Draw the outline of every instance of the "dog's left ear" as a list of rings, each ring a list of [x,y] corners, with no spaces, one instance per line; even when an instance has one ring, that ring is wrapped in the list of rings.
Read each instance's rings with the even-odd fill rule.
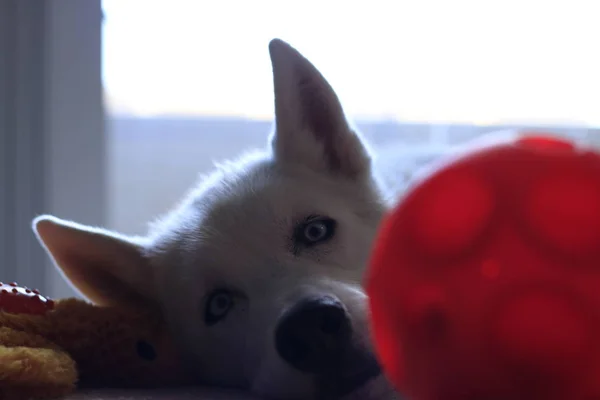
[[[96,304],[105,305],[146,305],[152,303],[154,285],[152,272],[145,254],[143,245],[135,240],[106,230],[86,226],[67,221],[51,216],[39,216],[32,222],[33,229],[41,243],[64,276],[81,294]]]
[[[314,169],[352,177],[358,177],[370,171],[370,157],[360,137],[350,128],[339,100],[333,89],[317,69],[299,52],[283,41],[275,39],[270,42],[269,48],[273,71],[275,102],[275,130],[272,141],[275,156],[278,161],[302,164]]]

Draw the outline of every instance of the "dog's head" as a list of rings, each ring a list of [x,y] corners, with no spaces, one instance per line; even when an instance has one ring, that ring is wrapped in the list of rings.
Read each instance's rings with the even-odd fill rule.
[[[373,355],[367,321],[367,303],[361,283],[374,236],[386,204],[371,170],[371,159],[363,142],[347,122],[336,94],[315,67],[292,47],[277,39],[269,44],[274,76],[276,124],[267,151],[252,153],[236,161],[223,164],[196,187],[175,210],[151,226],[148,236],[133,238],[48,217],[39,217],[34,223],[37,234],[66,277],[89,299],[102,304],[154,301],[162,307],[188,361],[203,383],[247,389],[270,398],[291,399],[336,398],[377,398],[391,394]]]

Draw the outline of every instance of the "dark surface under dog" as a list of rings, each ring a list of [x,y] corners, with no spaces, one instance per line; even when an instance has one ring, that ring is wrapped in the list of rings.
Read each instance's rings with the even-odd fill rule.
[[[193,400],[261,400],[258,398],[236,391],[221,389],[199,388],[178,388],[176,389],[133,390],[113,389],[105,389],[83,390],[69,396],[64,400]]]

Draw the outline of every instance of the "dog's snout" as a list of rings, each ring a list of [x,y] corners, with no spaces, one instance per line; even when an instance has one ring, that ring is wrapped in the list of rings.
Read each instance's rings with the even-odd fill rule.
[[[281,318],[275,330],[275,346],[280,356],[293,367],[304,372],[317,373],[331,369],[341,359],[341,355],[348,346],[352,333],[351,322],[347,310],[341,302],[332,296],[322,296],[302,300],[289,309]]]

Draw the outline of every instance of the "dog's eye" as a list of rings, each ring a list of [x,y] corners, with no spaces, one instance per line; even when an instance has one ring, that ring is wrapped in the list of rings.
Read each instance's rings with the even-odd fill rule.
[[[228,291],[223,289],[219,289],[210,295],[206,303],[204,317],[206,325],[213,325],[223,319],[231,309],[234,303],[232,294]]]
[[[319,217],[317,218],[312,218],[299,226],[296,231],[295,237],[296,241],[308,246],[323,242],[330,239],[334,235],[336,223],[333,219],[325,217]]]

